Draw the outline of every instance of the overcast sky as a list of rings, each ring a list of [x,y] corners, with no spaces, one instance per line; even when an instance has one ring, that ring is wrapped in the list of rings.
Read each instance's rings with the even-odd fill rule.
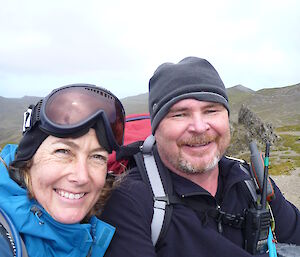
[[[80,82],[95,84],[107,88],[121,98],[147,92],[149,79],[158,65],[164,62],[177,62],[187,56],[196,56],[208,59],[218,71],[226,86],[230,87],[239,84],[255,90],[271,87],[279,87],[300,83],[300,0],[253,0],[249,1],[231,0],[209,1],[205,0],[150,0],[118,0],[80,0],[0,0],[0,95],[5,97],[44,96],[54,88],[68,84]]]

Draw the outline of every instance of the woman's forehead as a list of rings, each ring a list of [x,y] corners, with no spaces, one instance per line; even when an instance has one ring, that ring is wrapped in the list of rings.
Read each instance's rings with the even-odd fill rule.
[[[56,137],[51,135],[47,137],[47,139],[41,144],[39,148],[43,149],[49,147],[63,144],[64,145],[68,146],[75,149],[81,149],[81,148],[89,146],[95,149],[95,148],[104,150],[104,149],[100,144],[96,135],[95,129],[91,128],[88,132],[83,135],[79,137],[74,138],[70,137],[64,138]]]

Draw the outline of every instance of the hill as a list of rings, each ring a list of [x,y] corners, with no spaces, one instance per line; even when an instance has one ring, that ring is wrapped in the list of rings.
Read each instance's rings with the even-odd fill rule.
[[[274,127],[286,126],[291,125],[296,125],[300,123],[300,83],[295,85],[279,88],[263,89],[258,91],[254,91],[241,85],[238,85],[227,89],[230,105],[231,112],[230,115],[231,122],[237,122],[239,111],[243,103],[245,105],[254,112],[265,122],[272,123]],[[0,146],[8,142],[16,142],[20,139],[23,120],[23,114],[29,105],[38,101],[41,97],[32,97],[26,96],[22,98],[8,98],[0,97]],[[121,99],[127,114],[148,112],[148,93],[140,94],[141,95],[132,96]]]
[[[238,85],[227,89],[231,111],[230,118],[232,122],[237,122],[238,118],[238,113],[243,103],[245,105],[259,116],[263,120],[273,124],[273,126],[278,127],[286,125],[295,125],[300,123],[300,83],[295,85],[279,88],[263,89],[258,91],[254,91],[241,85]],[[140,95],[129,97],[122,99],[127,114],[147,112],[148,108],[148,93]]]
[[[267,122],[271,123],[276,127],[287,125],[294,125],[299,124],[300,120],[300,84],[279,88],[264,89],[257,91],[245,91],[235,87],[227,89],[230,102],[231,114],[231,120],[235,122],[237,121],[238,112],[242,104],[244,104],[250,109],[254,112],[263,120]]]
[[[134,96],[132,96],[121,99],[122,104],[123,104],[126,111],[126,114],[143,113],[149,112],[148,111],[148,93],[143,93],[145,94],[141,94]]]
[[[16,142],[20,139],[22,131],[23,119],[23,114],[27,108],[30,104],[37,103],[40,97],[35,97],[27,96],[20,98],[5,98],[0,96],[0,148],[3,143],[12,142]]]

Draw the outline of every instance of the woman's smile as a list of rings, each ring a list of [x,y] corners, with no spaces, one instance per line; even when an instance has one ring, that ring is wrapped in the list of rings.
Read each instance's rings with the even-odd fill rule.
[[[73,200],[77,200],[83,197],[86,193],[82,192],[83,193],[74,193],[59,189],[57,189],[53,190],[61,196],[67,199]]]

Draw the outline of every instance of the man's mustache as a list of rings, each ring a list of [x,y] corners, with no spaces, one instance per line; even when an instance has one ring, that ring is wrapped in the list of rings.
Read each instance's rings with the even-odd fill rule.
[[[178,141],[178,145],[180,146],[185,145],[204,145],[216,140],[216,136],[212,135],[200,134],[202,135],[195,135],[185,139]]]

